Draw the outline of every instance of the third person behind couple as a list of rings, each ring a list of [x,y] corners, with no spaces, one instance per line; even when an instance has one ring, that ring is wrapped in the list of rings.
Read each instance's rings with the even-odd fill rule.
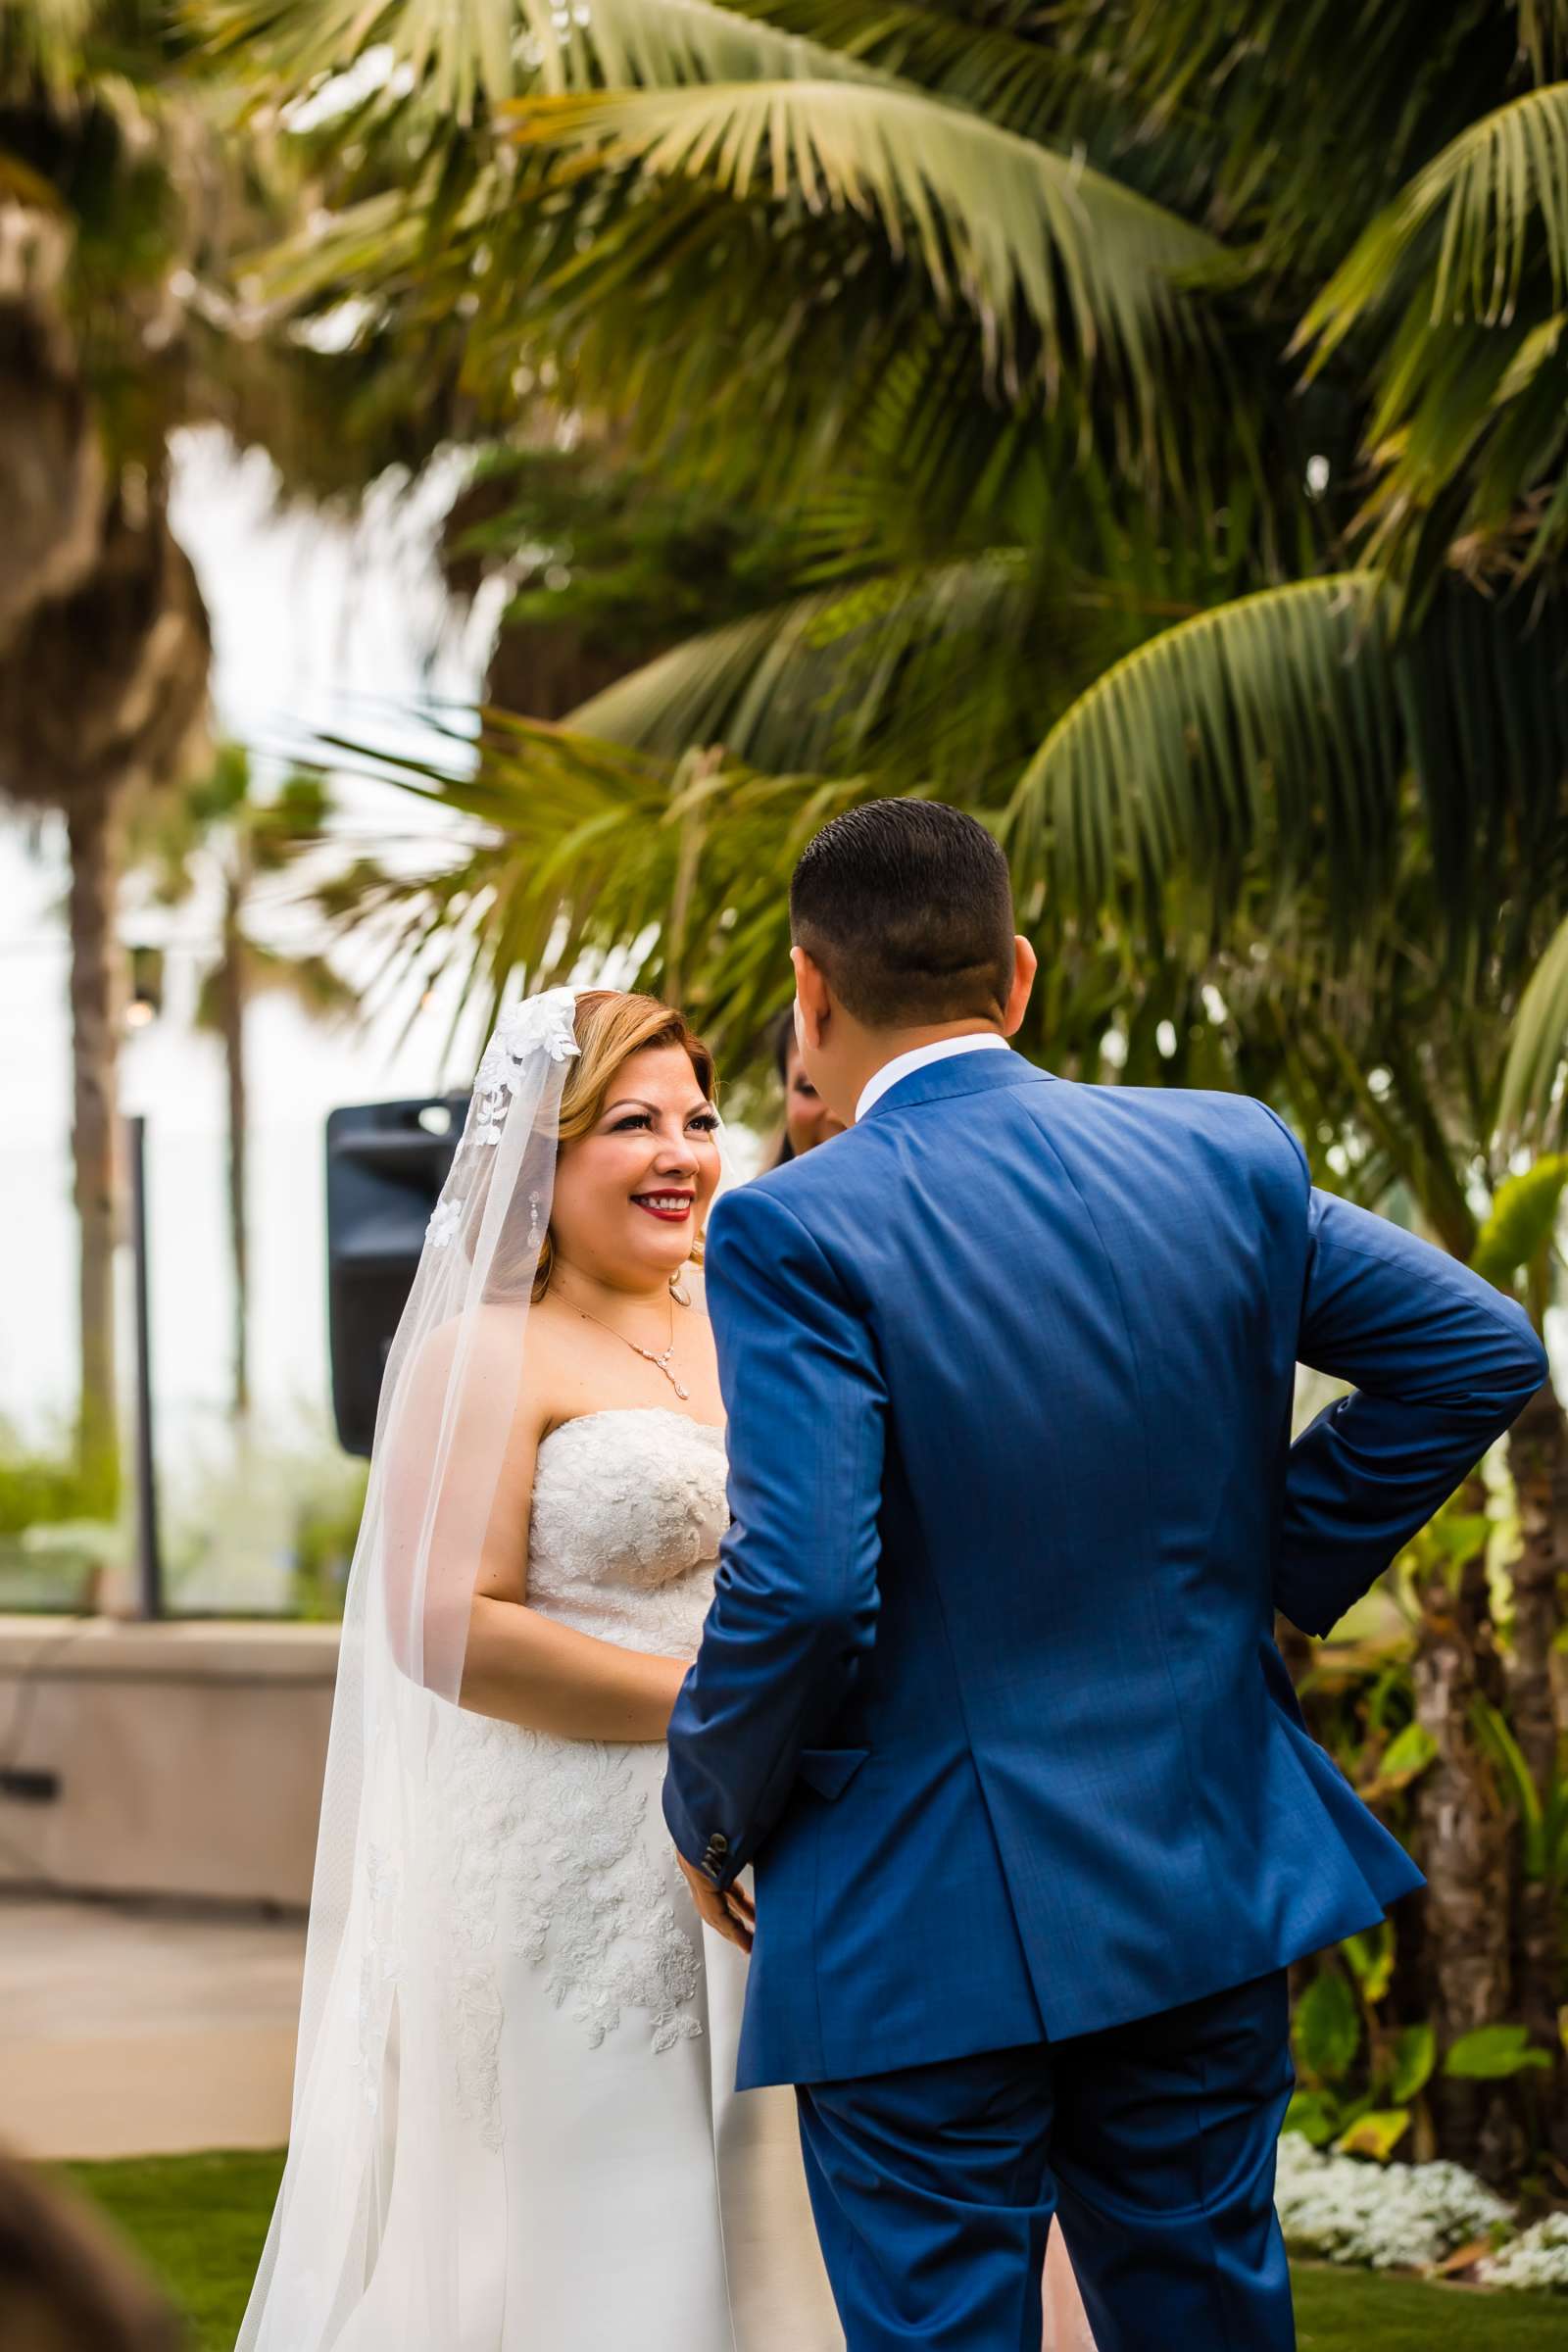
[[[822,1100],[806,1069],[797,1034],[795,1008],[792,1004],[775,1017],[771,1031],[772,1058],[783,1097],[783,1127],[770,1165],[779,1168],[846,1131],[845,1124]]]

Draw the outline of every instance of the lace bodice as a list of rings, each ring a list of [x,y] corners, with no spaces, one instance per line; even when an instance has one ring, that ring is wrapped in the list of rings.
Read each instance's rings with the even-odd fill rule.
[[[537,1457],[529,1545],[527,1602],[542,1612],[601,1639],[659,1654],[693,1657],[712,1594],[713,1568],[727,1519],[723,1432],[669,1409],[611,1408],[568,1421],[544,1439]]]

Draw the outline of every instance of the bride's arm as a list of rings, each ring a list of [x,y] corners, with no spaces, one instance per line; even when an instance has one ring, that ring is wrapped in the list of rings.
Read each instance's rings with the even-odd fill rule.
[[[413,1636],[397,1645],[415,1656],[457,1655],[453,1638],[462,1642],[460,1704],[477,1713],[568,1739],[662,1742],[687,1666],[681,1660],[633,1651],[561,1625],[527,1606],[527,1543],[536,1456],[543,1429],[535,1399],[516,1394],[515,1325],[499,1315],[482,1319],[474,1335],[462,1404],[453,1413],[449,1400],[451,1333],[435,1334],[415,1363],[390,1458],[388,1481],[389,1561],[402,1564],[393,1580],[395,1615],[414,1619]]]
[[[680,1660],[629,1650],[561,1625],[516,1600],[476,1592],[472,1607],[460,1702],[471,1711],[565,1738],[627,1742],[662,1741],[687,1666]]]
[[[634,1651],[557,1623],[527,1605],[527,1542],[537,1451],[544,1429],[525,1400],[518,1405],[488,1522],[473,1592],[460,1702],[475,1712],[564,1738],[628,1742],[662,1740],[686,1667],[682,1661]]]

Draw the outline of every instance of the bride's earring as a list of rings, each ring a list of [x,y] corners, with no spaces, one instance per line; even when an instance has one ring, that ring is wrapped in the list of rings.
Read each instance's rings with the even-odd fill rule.
[[[671,1275],[669,1282],[670,1295],[675,1303],[681,1306],[689,1306],[691,1302],[690,1295],[684,1284],[681,1271],[677,1271]]]

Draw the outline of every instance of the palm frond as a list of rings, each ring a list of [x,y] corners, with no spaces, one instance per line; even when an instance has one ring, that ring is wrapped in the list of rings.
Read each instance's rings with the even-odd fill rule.
[[[772,760],[776,738],[815,737],[825,750],[832,736],[832,718],[826,707],[831,688],[814,635],[838,600],[826,590],[802,598],[783,611],[769,610],[681,644],[619,680],[573,712],[570,724],[588,735],[671,757],[691,748],[720,743],[737,758],[763,766],[811,763]]]
[[[1568,83],[1558,82],[1530,92],[1469,126],[1420,172],[1393,206],[1372,224],[1307,313],[1300,339],[1315,342],[1321,355],[1334,350],[1359,318],[1388,300],[1411,266],[1421,272],[1420,297],[1431,326],[1469,321],[1488,326],[1508,325],[1516,316],[1527,261],[1544,253],[1556,305],[1568,283]]]
[[[1179,612],[1180,567],[1154,563],[1142,571],[1128,544],[1121,577],[1096,575],[1048,540],[1042,548],[997,546],[971,556],[855,571],[781,605],[680,643],[619,679],[571,714],[569,724],[587,734],[665,757],[718,743],[747,765],[774,772],[865,773],[895,792],[925,786],[963,802],[998,808],[1011,793],[1021,765],[1050,724],[1104,666]]]
[[[1303,1111],[1318,1169],[1367,1206],[1382,1207],[1399,1191],[1442,1246],[1467,1262],[1476,1245],[1477,1223],[1467,1183],[1467,1156],[1423,1056],[1412,1053],[1402,1031],[1411,972],[1396,944],[1384,950],[1374,985],[1363,991],[1324,972],[1320,958],[1287,939],[1263,973],[1259,1007],[1276,1038],[1289,1100]],[[1348,1184],[1345,1153],[1352,1150]]]
[[[993,122],[1030,136],[1068,130],[1082,140],[1092,127],[1105,134],[1116,130],[1130,148],[1141,125],[1139,116],[1092,58],[1078,55],[1058,37],[1043,38],[1031,24],[980,23],[924,0],[728,0],[737,15],[760,20],[974,110]]]
[[[1568,4],[1563,0],[1515,0],[1518,12],[1521,42],[1539,78],[1549,78],[1568,58]]]
[[[299,90],[302,113],[315,98],[329,120],[335,96],[346,107],[354,91],[351,71],[391,105],[416,92],[422,113],[463,124],[533,87],[559,92],[602,83],[662,86],[694,82],[836,76],[852,81],[875,76],[852,57],[707,0],[595,0],[592,8],[556,6],[549,0],[209,0],[202,12],[211,43],[218,55],[262,55],[284,84]]]
[[[907,87],[807,80],[625,91],[518,102],[508,114],[516,142],[564,151],[581,172],[614,168],[662,177],[699,177],[735,196],[860,216],[877,228],[894,254],[916,257],[939,302],[964,301],[999,360],[1011,361],[1025,320],[1043,340],[1042,373],[1054,382],[1068,340],[1086,364],[1103,347],[1147,403],[1153,400],[1155,352],[1182,337],[1182,284],[1228,267],[1222,247],[1192,224],[1084,166]]]
[[[537,168],[521,173],[513,148],[492,169],[483,139],[453,135],[453,114],[418,99],[409,59],[315,140],[323,171],[345,179],[336,220],[313,224],[269,273],[275,299],[318,307],[358,296],[409,340],[449,330],[461,303],[463,390],[488,421],[514,414],[518,372],[547,365],[561,401],[612,417],[637,450],[792,507],[837,450],[853,462],[857,424],[883,374],[935,326],[947,328],[951,419],[976,428],[967,436],[983,477],[986,440],[1032,421],[1001,388],[1006,360],[1036,425],[1045,382],[1063,410],[1055,446],[1067,475],[1091,447],[1105,473],[1136,474],[1140,496],[1180,494],[1188,522],[1257,509],[1262,487],[1299,479],[1299,465],[1253,446],[1239,386],[1221,380],[1200,304],[1182,295],[1188,274],[1226,268],[1216,242],[1141,194],[972,113],[984,85],[961,91],[963,46],[977,35],[937,10],[910,9],[951,68],[935,74],[947,104],[883,74],[882,17],[863,0],[824,1],[821,24],[843,47],[811,42],[812,0],[772,13],[760,0],[735,11],[687,0],[613,0],[580,34],[605,46],[582,65],[589,83],[612,67],[630,80],[675,80],[722,66],[730,86],[776,65],[775,81],[806,74],[888,102],[903,130],[929,107],[945,137],[956,122],[974,146],[968,182],[982,233],[948,218],[903,151],[914,211],[895,200],[894,237],[873,190],[839,206],[763,202],[772,150],[760,162],[751,202],[737,204],[720,170],[659,179],[617,166],[562,175],[555,149],[526,150]],[[383,8],[368,20],[261,0],[235,0],[241,25],[259,20],[314,42],[336,22],[378,36],[413,13]],[[1024,212],[1015,234],[1006,228],[988,163],[992,142],[1022,174]],[[1179,352],[1188,381],[1181,404],[1154,398],[1155,360]],[[1146,138],[1115,153],[1136,179],[1160,143]],[[940,317],[927,265],[934,259],[941,287],[976,295]],[[1055,320],[1046,335],[1029,308],[1031,284]],[[1149,349],[1129,398],[1127,348]],[[1057,50],[1005,36],[1051,65]],[[937,191],[951,211],[962,189]]]
[[[1375,482],[1360,518],[1373,560],[1412,569],[1418,593],[1429,589],[1452,550],[1471,572],[1534,570],[1568,544],[1568,501],[1561,489],[1566,418],[1555,357],[1568,291],[1568,83],[1558,82],[1529,93],[1472,124],[1438,155],[1370,227],[1311,307],[1297,339],[1312,346],[1311,367],[1319,370],[1362,324],[1381,339],[1362,446]]]
[[[1041,651],[1037,615],[1050,594],[1022,550],[995,549],[970,558],[850,578],[676,647],[609,688],[573,714],[571,723],[585,733],[667,755],[715,742],[748,765],[776,772],[852,771],[911,761],[907,781],[941,776],[945,725],[956,727],[972,790],[987,771],[985,705],[1006,706],[1018,693],[1017,667],[1026,662],[1042,681],[1061,668]]]
[[[876,788],[861,779],[760,775],[734,761],[658,760],[565,729],[491,712],[473,772],[447,772],[427,762],[375,755],[375,773],[469,818],[471,844],[423,873],[362,875],[332,896],[326,910],[339,925],[380,938],[387,972],[402,977],[434,956],[462,964],[462,1005],[482,1001],[491,1011],[514,975],[532,988],[608,972],[617,985],[666,991],[677,959],[680,995],[713,1041],[745,1058],[789,992],[787,895],[777,885],[811,831]],[[321,757],[337,768],[366,758],[365,747],[322,740]]]
[[[67,92],[86,78],[86,55],[97,24],[105,13],[104,0],[0,0],[0,92],[25,91],[32,76],[54,95]]]
[[[1517,1012],[1504,1070],[1500,1118],[1505,1131],[1528,1129],[1540,1134],[1560,1137],[1568,1133],[1568,1103],[1562,1084],[1564,1066],[1568,1059],[1568,923],[1566,919],[1550,942],[1526,988]]]
[[[790,994],[788,875],[806,840],[836,813],[882,789],[874,778],[760,775],[734,760],[706,754],[659,760],[572,730],[488,713],[476,766],[470,738],[453,730],[450,763],[373,756],[373,772],[467,819],[467,838],[420,873],[358,866],[326,886],[321,907],[333,924],[379,940],[386,980],[405,984],[411,971],[458,973],[461,1001],[493,1006],[507,986],[598,979],[679,997],[718,1051],[725,1078],[745,1083],[767,1066],[769,1026]],[[1197,982],[1173,963],[1152,968],[1113,927],[1060,928],[1037,908],[1030,918],[1043,950],[1043,974],[1022,1049],[1051,1055],[1056,1069],[1148,1084],[1163,1076],[1218,1086],[1236,1083],[1229,1039],[1203,1015]],[[367,748],[322,742],[319,756],[336,770],[371,760]],[[1101,1062],[1101,1044],[1113,1030],[1118,1051],[1114,1070]],[[1179,1036],[1173,1058],[1162,1041],[1170,1028]]]
[[[1568,1154],[1544,1154],[1529,1168],[1508,1179],[1497,1190],[1470,1259],[1475,1270],[1501,1288],[1509,1288],[1550,1246],[1568,1186]]]
[[[1568,623],[1560,604],[1534,609],[1454,589],[1436,602],[1418,629],[1395,635],[1395,598],[1375,573],[1349,573],[1248,596],[1163,633],[1105,672],[1054,728],[1021,779],[1008,831],[1025,869],[1058,876],[1077,904],[1154,906],[1173,872],[1190,874],[1210,894],[1217,923],[1239,906],[1244,885],[1262,868],[1275,904],[1314,880],[1329,899],[1328,934],[1348,953],[1366,910],[1388,899],[1399,868],[1405,778],[1419,798],[1435,891],[1426,918],[1450,947],[1509,928],[1522,942],[1568,889],[1562,850],[1561,800],[1568,769],[1568,700],[1561,691]]]
[[[695,181],[649,183],[611,173],[564,188],[545,184],[558,159],[544,152],[521,159],[488,141],[432,154],[402,183],[349,200],[268,258],[263,276],[269,298],[309,319],[357,304],[365,322],[360,331],[416,351],[461,337],[462,387],[468,411],[501,430],[517,428],[518,381],[543,378],[551,404],[600,419],[631,456],[646,455],[689,484],[791,511],[854,422],[849,401],[876,346],[894,345],[931,307],[926,285],[877,253],[860,221],[814,220],[809,235],[783,232],[764,213]],[[967,318],[970,380],[981,398],[978,341]]]
[[[1195,860],[1221,894],[1234,889],[1246,858],[1271,847],[1285,871],[1298,871],[1312,835],[1312,814],[1325,801],[1338,807],[1357,851],[1355,881],[1366,884],[1388,858],[1398,747],[1388,675],[1387,599],[1371,574],[1349,573],[1249,596],[1167,630],[1106,671],[1052,729],[1018,785],[1008,830],[1025,866],[1055,865],[1079,905],[1104,905],[1128,873],[1156,892],[1176,866]]]
[[[1211,218],[1229,234],[1250,234],[1291,284],[1321,283],[1376,210],[1414,170],[1482,110],[1508,97],[1518,69],[1519,32],[1495,0],[1447,0],[1440,14],[1378,0],[1251,0],[1244,18],[1200,0],[1126,0],[1112,15],[1116,74],[1159,126],[1177,112],[1208,124],[1206,184]],[[1104,0],[1072,1],[1061,11],[1067,35],[1091,58],[1103,57],[1107,30]]]

